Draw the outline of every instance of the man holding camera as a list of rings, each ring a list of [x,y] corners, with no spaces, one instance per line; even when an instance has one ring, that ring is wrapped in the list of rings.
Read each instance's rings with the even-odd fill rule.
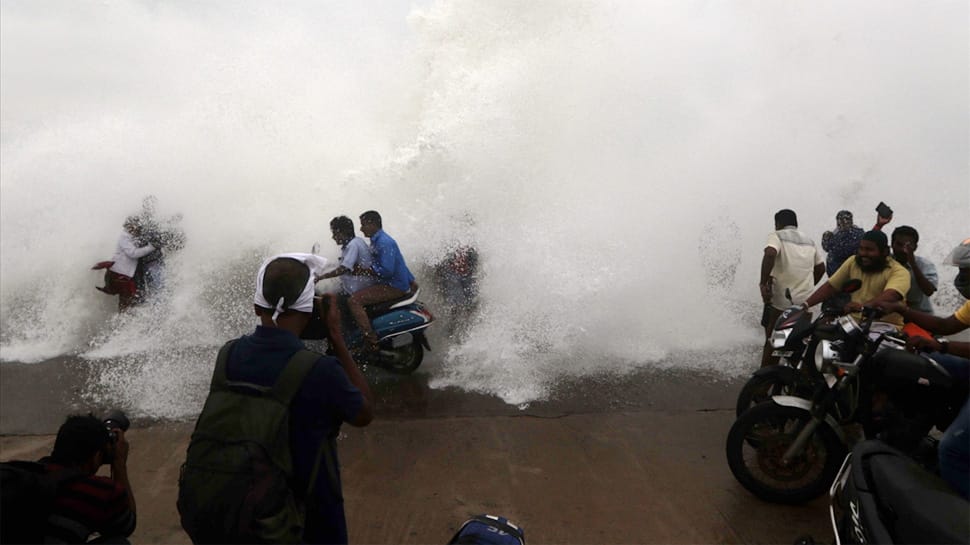
[[[911,286],[906,296],[906,303],[908,307],[922,312],[932,314],[934,309],[929,297],[937,291],[938,275],[935,265],[929,260],[915,254],[919,240],[919,235],[916,229],[910,226],[904,225],[893,230],[891,237],[891,246],[893,258],[911,273]]]
[[[93,534],[99,534],[98,543],[128,543],[126,538],[132,534],[136,525],[136,511],[135,500],[129,480],[127,466],[129,447],[124,430],[89,414],[69,416],[58,431],[51,455],[40,460],[49,475],[69,473],[76,476],[64,480],[58,487],[45,531],[46,542],[86,543]],[[111,477],[95,475],[102,465],[110,465]]]

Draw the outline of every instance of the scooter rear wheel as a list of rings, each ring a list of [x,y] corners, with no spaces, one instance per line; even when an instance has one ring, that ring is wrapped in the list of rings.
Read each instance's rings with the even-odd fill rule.
[[[380,361],[380,366],[391,372],[398,374],[410,374],[418,368],[423,360],[424,350],[422,346],[419,342],[413,342],[394,348],[382,348],[380,352],[381,356]]]

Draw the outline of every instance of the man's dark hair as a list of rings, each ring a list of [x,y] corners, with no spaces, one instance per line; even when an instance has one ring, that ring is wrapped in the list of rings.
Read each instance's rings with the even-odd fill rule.
[[[293,258],[277,258],[266,266],[263,277],[263,297],[271,304],[276,304],[282,296],[284,300],[284,307],[288,307],[300,297],[309,279],[310,272],[308,267],[303,263]]]
[[[889,246],[886,234],[879,230],[871,230],[863,234],[862,240],[867,240],[876,244],[881,251],[887,251]]]
[[[382,220],[380,214],[375,211],[371,210],[365,212],[360,215],[360,220],[362,223],[367,222],[375,225],[379,228],[382,228]]]
[[[81,464],[87,461],[97,452],[110,442],[110,436],[103,421],[91,414],[85,416],[77,415],[69,416],[59,429],[51,455],[51,459],[54,463],[72,466]]]
[[[774,219],[776,224],[783,227],[788,226],[792,226],[797,227],[797,217],[795,212],[789,209],[782,209],[775,214]]]
[[[341,216],[331,219],[330,226],[331,230],[335,231],[342,234],[354,237],[355,233],[354,225],[352,220],[345,216]]]
[[[891,236],[891,240],[894,241],[900,236],[909,236],[913,238],[914,242],[918,243],[919,239],[919,235],[916,229],[907,225],[903,225],[898,227],[893,231]]]

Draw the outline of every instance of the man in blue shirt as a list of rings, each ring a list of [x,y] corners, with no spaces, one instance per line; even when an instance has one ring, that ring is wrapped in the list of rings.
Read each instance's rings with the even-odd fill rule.
[[[382,230],[382,219],[377,211],[367,211],[360,215],[360,231],[371,240],[372,266],[368,269],[359,266],[354,270],[354,274],[370,276],[376,279],[377,284],[360,290],[352,294],[348,301],[348,307],[363,335],[368,350],[377,350],[377,339],[366,313],[365,306],[402,298],[410,291],[416,288],[413,275],[406,265],[404,258],[395,240]]]

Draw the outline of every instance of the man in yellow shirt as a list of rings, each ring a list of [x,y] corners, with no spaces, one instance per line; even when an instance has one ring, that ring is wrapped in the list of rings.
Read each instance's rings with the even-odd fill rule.
[[[863,306],[874,306],[878,304],[902,301],[909,290],[911,280],[909,271],[889,256],[890,250],[886,235],[880,231],[870,231],[864,234],[856,254],[845,261],[840,267],[828,280],[806,299],[804,306],[808,308],[828,299],[837,293],[850,280],[857,279],[862,282],[861,288],[852,293],[850,301],[842,310],[846,313],[859,313]],[[879,320],[899,327],[903,327],[903,318],[897,311],[883,316]]]

